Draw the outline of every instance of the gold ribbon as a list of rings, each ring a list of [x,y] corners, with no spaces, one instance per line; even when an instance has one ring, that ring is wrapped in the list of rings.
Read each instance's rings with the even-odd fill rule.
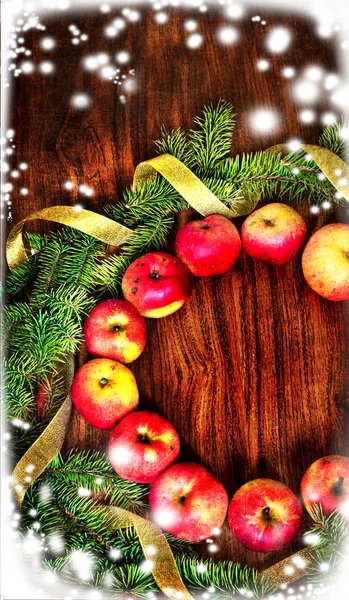
[[[304,576],[311,566],[314,565],[315,559],[315,553],[313,548],[307,547],[289,557],[262,571],[259,576],[259,580],[266,579],[270,585],[274,586],[278,589],[283,584],[289,585],[304,577]]]
[[[37,479],[59,452],[63,444],[66,434],[71,412],[70,388],[74,377],[74,359],[71,355],[60,371],[64,384],[67,395],[61,407],[45,429],[23,456],[17,464],[12,474],[12,485],[18,505],[21,506],[26,492],[35,480]]]
[[[57,206],[35,212],[15,226],[10,233],[6,246],[8,264],[11,270],[20,265],[27,258],[22,237],[24,224],[29,220],[41,219],[67,225],[94,237],[110,245],[119,246],[125,243],[135,232],[107,218],[84,209],[78,213],[73,207]],[[185,587],[166,539],[160,529],[152,522],[117,507],[105,506],[106,516],[115,527],[134,527],[138,534],[145,556],[152,564],[152,572],[156,582],[165,595],[188,599],[192,598]],[[170,155],[163,155],[138,165],[134,178],[134,186],[139,185],[154,178],[157,172],[164,176],[195,210],[204,216],[216,213],[231,218],[237,216],[238,212],[228,208],[182,163]],[[69,393],[62,406],[45,430],[24,455],[15,468],[13,474],[13,485],[17,500],[20,505],[28,488],[44,470],[61,449],[65,437],[71,410],[71,401]],[[310,154],[324,174],[349,203],[349,167],[336,155],[326,149],[304,144],[303,149]],[[283,583],[290,583],[303,576],[306,572],[293,563],[293,573],[288,575],[285,567],[298,556],[305,557],[311,562],[311,549],[307,549],[263,571],[259,577],[269,577],[277,588]],[[73,373],[73,360],[68,361],[66,377],[67,390],[70,389]],[[284,152],[287,147],[282,145],[267,149],[270,153]],[[156,556],[149,552],[148,546],[156,547]]]
[[[149,567],[158,586],[166,596],[181,599],[194,600],[186,588],[179,573],[175,560],[170,547],[162,531],[153,522],[118,507],[106,506],[106,516],[109,524],[117,529],[133,526],[139,538],[146,560],[149,561]]]
[[[303,144],[301,146],[303,150],[309,154],[326,177],[347,202],[349,202],[349,167],[338,155],[327,149],[315,145]],[[285,152],[289,152],[288,146],[284,144],[276,145],[268,149],[267,152],[271,152],[276,154]]]
[[[172,155],[164,154],[139,164],[136,168],[133,181],[134,188],[154,179],[157,172],[167,179],[176,190],[180,193],[190,206],[202,215],[220,214],[230,219],[247,214],[252,211],[258,201],[257,195],[254,202],[239,198],[236,208],[230,209],[214,195],[194,173]],[[105,243],[115,246],[121,246],[136,233],[128,228],[111,220],[104,216],[84,209],[78,212],[73,207],[63,206],[56,206],[43,209],[33,213],[24,219],[11,230],[6,245],[7,260],[10,270],[21,264],[27,257],[22,236],[25,223],[30,220],[40,219],[69,226],[87,234],[91,235]],[[302,148],[309,153],[321,170],[342,196],[349,202],[349,168],[344,161],[330,150],[313,145],[303,144]],[[271,147],[266,152],[281,153],[287,151],[287,145],[282,144]]]
[[[119,246],[125,243],[135,232],[122,225],[118,224],[104,216],[85,209],[78,212],[74,207],[64,206],[56,206],[43,209],[33,213],[18,223],[11,231],[8,237],[6,248],[6,252],[8,265],[11,270],[23,263],[27,258],[22,236],[25,223],[31,220],[39,219],[72,227],[84,233],[88,234],[105,243],[115,246]]]
[[[191,207],[204,216],[215,214],[219,214],[231,219],[237,216],[236,212],[230,209],[214,195],[196,175],[180,161],[173,156],[168,154],[164,154],[141,163],[136,168],[133,181],[134,188],[155,178],[157,172],[161,174],[179,193],[187,202]]]

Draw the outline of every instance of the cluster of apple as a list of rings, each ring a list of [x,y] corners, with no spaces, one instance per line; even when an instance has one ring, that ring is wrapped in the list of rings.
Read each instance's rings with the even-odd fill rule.
[[[87,349],[94,358],[81,367],[74,378],[71,390],[72,403],[89,424],[101,429],[113,429],[109,441],[108,452],[112,466],[121,477],[137,482],[151,484],[150,504],[154,520],[164,529],[177,537],[191,541],[200,541],[209,537],[223,524],[228,510],[229,527],[245,547],[258,552],[267,552],[283,548],[290,543],[299,530],[302,517],[302,507],[296,495],[282,483],[268,479],[258,479],[245,484],[235,494],[228,509],[228,495],[223,485],[201,465],[193,463],[174,464],[180,454],[180,440],[173,426],[158,414],[147,411],[134,412],[140,399],[134,374],[124,365],[137,359],[146,346],[146,327],[144,318],[162,318],[178,310],[189,296],[190,273],[196,276],[218,275],[230,269],[239,257],[242,247],[249,256],[276,265],[287,264],[299,251],[306,236],[306,225],[300,214],[286,204],[274,203],[257,210],[246,219],[241,230],[241,238],[235,226],[225,217],[213,215],[202,220],[190,222],[180,229],[175,240],[175,256],[161,252],[148,253],[132,263],[125,273],[122,283],[124,300],[112,299],[101,302],[92,310],[83,327]],[[303,255],[303,270],[307,281],[319,294],[334,300],[349,297],[349,225],[335,224],[324,227],[311,238]],[[349,458],[333,456],[318,460],[309,468],[300,485],[305,506],[309,508],[317,501],[327,513],[349,502]],[[341,259],[346,265],[340,269]]]

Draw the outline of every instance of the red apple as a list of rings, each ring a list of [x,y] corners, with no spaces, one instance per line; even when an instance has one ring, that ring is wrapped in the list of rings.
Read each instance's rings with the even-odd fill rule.
[[[179,437],[173,426],[163,417],[153,412],[143,411],[131,414],[126,417],[116,426],[111,435],[108,448],[109,459],[114,469],[122,478],[141,483],[151,483],[168,467],[178,458],[180,447]]]
[[[306,224],[300,214],[291,207],[282,203],[272,203],[266,205],[250,214],[244,222],[242,226],[241,233],[242,245],[246,253],[251,257],[258,260],[265,261],[273,265],[282,265],[291,261],[296,255],[300,249],[304,241],[306,233]]]
[[[228,503],[228,496],[223,485],[201,465],[193,463],[181,463],[171,467],[158,477],[152,487],[150,495],[150,505],[154,521],[161,527],[176,537],[193,542],[204,540],[211,535],[213,530],[220,527],[223,523],[226,515]]]
[[[161,252],[151,252],[134,261],[127,269],[122,281],[122,290],[125,298],[134,305],[143,316],[151,318],[158,318],[167,316],[175,312],[183,305],[189,294],[190,275],[188,269],[177,257]]]
[[[241,544],[248,549],[257,552],[272,552],[283,548],[290,544],[297,534],[301,525],[302,515],[301,504],[293,492],[283,483],[269,479],[256,479],[245,484],[236,492],[230,504],[228,514],[229,526]]]
[[[349,518],[349,458],[344,456],[336,455],[331,455],[317,460],[308,468],[301,481],[301,492],[305,507],[310,512],[315,504],[321,505],[324,514],[328,514],[337,509],[345,516]]]
[[[139,398],[138,388],[133,374],[128,368],[118,362],[109,359],[97,358],[86,363],[79,369],[74,378],[71,389],[71,399],[76,409],[87,422],[100,429],[111,429],[120,420],[137,407]]]
[[[84,332],[87,350],[91,355],[113,359],[123,363],[129,363],[137,359],[143,351],[146,344],[146,330],[145,321],[136,308],[130,303],[124,300],[111,299],[99,303],[93,309],[84,324]]]
[[[329,300],[338,301],[349,299],[349,224],[339,223],[335,223],[324,226],[311,237],[304,251],[302,259],[302,265],[304,277],[311,288],[321,296]]]
[[[188,223],[181,228],[176,236],[175,245],[175,253],[187,266],[193,275],[198,276],[210,276],[220,274],[229,270],[236,261],[240,254],[241,250],[241,240],[237,229],[228,219],[220,215],[213,215],[201,220],[193,221]]]

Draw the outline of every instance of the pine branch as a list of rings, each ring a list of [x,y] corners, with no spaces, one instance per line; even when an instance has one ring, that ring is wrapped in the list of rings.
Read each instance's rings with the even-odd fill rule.
[[[128,598],[132,597],[149,598],[149,593],[160,593],[151,574],[143,571],[140,566],[132,564],[127,564],[119,566],[112,564],[104,559],[97,560],[91,551],[85,554],[90,557],[93,568],[90,576],[87,581],[81,582],[85,587],[102,588],[104,596],[108,598],[123,597]],[[44,564],[47,569],[56,573],[58,572],[65,582],[75,583],[80,574],[78,569],[74,569],[74,554],[70,560],[70,556],[53,560],[48,558]]]
[[[258,571],[254,569],[246,567],[242,567],[237,563],[226,561],[215,563],[212,559],[204,560],[197,558],[188,558],[185,556],[177,560],[177,565],[185,583],[191,590],[205,592],[209,586],[215,588],[215,592],[212,596],[218,598],[231,598],[231,593],[240,594],[242,597],[249,593],[253,593],[251,597],[259,598],[271,593],[274,587],[268,585],[266,581],[258,583]]]
[[[5,379],[7,387],[7,410],[10,418],[20,418],[26,420],[35,419],[35,394],[37,387],[51,375],[57,372],[57,365],[66,360],[66,354],[75,352],[82,339],[82,332],[81,321],[84,315],[91,310],[94,305],[94,301],[85,290],[69,286],[61,286],[55,291],[47,291],[46,296],[46,306],[44,310],[33,304],[17,303],[9,306],[5,311],[5,332],[6,348],[11,354],[5,366]]]
[[[313,523],[311,530],[304,535],[316,535],[318,540],[313,548],[316,555],[316,563],[312,568],[309,575],[310,580],[314,582],[323,582],[331,580],[335,580],[338,573],[343,566],[348,561],[349,537],[349,530],[347,521],[339,512],[335,511],[327,515],[324,514],[321,506],[315,504],[310,512]],[[329,567],[328,571],[324,571],[321,567],[323,562],[329,563]]]
[[[33,400],[33,393],[28,394],[29,412],[31,422],[29,430],[24,430],[13,426],[11,429],[11,444],[9,448],[11,457],[14,463],[18,461],[41,434],[47,426],[61,405],[66,395],[66,391],[64,383],[60,377],[58,376],[52,378],[50,388],[48,392],[47,404],[43,418],[37,421],[38,415],[37,407]],[[24,404],[23,400],[16,398],[16,402],[15,406],[19,409],[17,414],[12,416],[23,419]],[[23,421],[28,421],[25,417]]]
[[[191,149],[190,144],[184,131],[179,128],[175,130],[168,130],[163,126],[161,129],[161,139],[154,142],[157,148],[158,154],[170,154],[185,164],[189,167],[193,162],[193,158],[191,154]]]
[[[168,130],[163,127],[161,131],[161,139],[154,141],[159,154],[170,153],[195,172],[197,168],[208,170],[213,169],[230,151],[233,132],[235,125],[235,116],[232,105],[228,102],[220,100],[216,106],[210,105],[203,109],[202,116],[197,116],[194,120],[194,124],[197,125],[197,129],[191,129],[188,136],[179,128],[176,130]]]
[[[319,145],[330,150],[339,156],[342,160],[347,161],[349,154],[349,137],[346,137],[342,134],[343,130],[346,130],[347,126],[345,119],[343,119],[341,123],[337,123],[325,129],[321,135],[319,139]]]
[[[235,125],[235,116],[232,105],[228,102],[220,100],[215,108],[213,105],[205,107],[203,111],[203,116],[199,116],[194,119],[194,123],[198,126],[197,130],[190,130],[189,137],[190,147],[189,151],[195,166],[201,168],[208,170],[213,168],[230,152],[232,136]]]
[[[31,292],[34,281],[37,276],[39,270],[38,255],[34,254],[27,259],[24,263],[17,267],[8,275],[6,283],[6,293],[11,299],[16,301],[24,299],[27,300]]]
[[[285,198],[290,202],[301,202],[305,197],[318,204],[324,201],[331,201],[340,202],[334,195],[335,190],[329,181],[319,179],[320,171],[314,162],[306,160],[304,153],[300,155],[291,154],[285,157],[281,154],[277,155],[264,151],[253,154],[244,154],[233,159],[229,158],[221,162],[215,170],[211,172],[211,177],[229,183],[231,187],[231,201],[236,203],[241,197],[250,199],[255,196],[259,197],[262,202],[270,201],[276,194],[280,197]],[[202,180],[205,181],[205,176],[201,175]],[[220,190],[216,188],[218,194]]]
[[[43,249],[49,242],[49,236],[48,236],[44,234],[33,233],[27,232],[26,235],[29,245],[33,250],[37,252]]]
[[[56,289],[64,285],[80,286],[87,289],[92,290],[94,282],[91,276],[91,271],[95,265],[100,254],[101,254],[102,244],[99,240],[75,230],[66,227],[62,231],[50,236],[44,247],[38,254],[38,261],[39,273],[33,288],[32,302],[40,304],[45,301],[49,290]]]
[[[108,503],[138,513],[142,513],[146,505],[142,499],[148,492],[148,486],[137,484],[123,479],[114,472],[106,456],[96,451],[87,451],[89,450],[78,453],[71,452],[65,459],[59,454],[52,462],[47,469],[47,474],[59,484],[64,484],[71,487],[75,490],[82,487],[91,491],[91,493],[97,495],[102,493]]]
[[[122,201],[114,205],[108,205],[103,208],[108,217],[131,228],[150,222],[154,218],[171,215],[186,207],[186,204],[184,200],[168,181],[158,174],[153,180],[146,182],[135,188],[126,189]]]

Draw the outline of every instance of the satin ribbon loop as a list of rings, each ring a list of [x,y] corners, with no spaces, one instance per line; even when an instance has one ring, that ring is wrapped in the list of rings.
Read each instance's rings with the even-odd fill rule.
[[[12,474],[12,485],[18,505],[21,506],[26,492],[32,484],[43,472],[51,461],[55,458],[62,447],[66,434],[70,417],[72,404],[70,397],[70,389],[74,375],[74,357],[70,356],[65,364],[60,370],[60,374],[64,383],[65,392],[67,395],[62,405],[48,425],[41,434],[25,453],[17,464]],[[27,470],[30,466],[30,472]]]
[[[346,201],[349,203],[349,166],[337,155],[328,149],[314,145],[306,144],[302,144],[301,147],[305,152],[309,154],[322,172]],[[280,144],[270,147],[267,151],[275,154],[286,153],[290,153],[289,148],[286,144]]]
[[[173,555],[170,547],[164,535],[159,527],[152,522],[135,514],[117,507],[107,506],[105,508],[107,522],[115,529],[134,527],[140,541],[145,558],[149,561],[152,566],[152,574],[158,586],[166,596],[179,599],[194,600],[186,588],[180,575]]]
[[[69,226],[94,237],[99,240],[107,244],[115,246],[120,246],[130,239],[134,232],[123,225],[119,224],[104,216],[85,209],[78,212],[74,207],[64,206],[53,206],[33,213],[18,223],[11,231],[8,237],[6,248],[6,253],[8,265],[11,271],[25,261],[27,257],[23,241],[23,229],[26,222],[39,219],[64,225]]]
[[[188,203],[194,209],[203,216],[215,214],[219,214],[231,219],[237,216],[235,212],[229,208],[215,196],[195,174],[179,160],[170,154],[164,154],[141,163],[136,168],[133,181],[133,186],[136,187],[155,178],[156,174],[159,173],[168,181]]]

